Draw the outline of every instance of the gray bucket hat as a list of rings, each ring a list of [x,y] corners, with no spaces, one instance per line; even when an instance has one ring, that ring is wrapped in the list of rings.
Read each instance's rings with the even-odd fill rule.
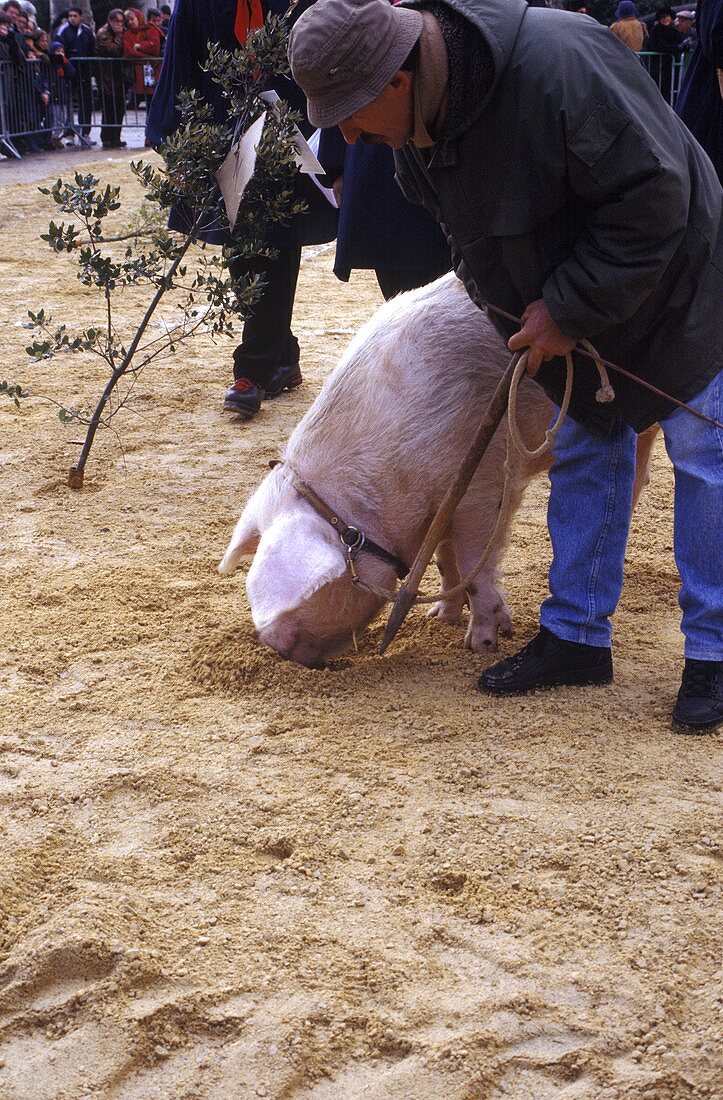
[[[422,31],[424,19],[419,11],[393,5],[389,0],[318,0],[297,21],[291,32],[288,54],[293,76],[307,96],[309,121],[317,127],[331,127],[347,119],[378,97],[407,58]]]

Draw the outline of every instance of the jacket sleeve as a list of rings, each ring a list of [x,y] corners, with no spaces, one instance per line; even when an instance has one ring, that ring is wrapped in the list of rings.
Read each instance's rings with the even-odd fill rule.
[[[631,317],[655,288],[686,233],[691,184],[682,136],[676,140],[666,116],[648,126],[612,103],[602,102],[568,138],[568,175],[573,190],[590,208],[589,216],[569,258],[557,267],[544,284],[543,297],[552,317],[567,336],[590,337]],[[660,140],[666,127],[667,141]]]
[[[161,144],[179,126],[179,117],[176,107],[177,96],[183,88],[200,90],[202,74],[200,66],[204,59],[208,32],[198,19],[197,0],[177,0],[169,25],[161,71],[147,117],[146,135],[154,146]]]

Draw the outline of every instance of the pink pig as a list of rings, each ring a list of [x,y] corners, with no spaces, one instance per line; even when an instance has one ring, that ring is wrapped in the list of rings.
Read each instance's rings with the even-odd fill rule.
[[[308,666],[317,666],[347,650],[353,636],[378,616],[384,601],[354,585],[338,530],[299,493],[296,478],[302,479],[341,518],[410,567],[444,494],[456,474],[490,398],[511,356],[485,314],[470,301],[462,284],[451,273],[429,285],[388,301],[360,330],[287,443],[282,463],[269,473],[247,503],[218,569],[224,576],[233,572],[243,557],[255,555],[247,577],[247,594],[260,640],[286,657]],[[490,445],[436,555],[444,591],[453,588],[476,564],[494,528],[503,491],[506,418]],[[498,581],[498,567],[507,539],[509,524],[498,537],[488,562],[467,594],[439,601],[429,613],[449,623],[461,624],[465,603],[471,611],[464,644],[476,652],[496,648],[498,635],[512,633],[511,615]],[[525,378],[518,393],[518,424],[528,449],[540,445],[553,408],[539,387]],[[359,577],[392,592],[398,583],[394,566],[363,549],[354,558]],[[530,478],[551,464],[547,458],[532,464],[517,480],[514,505],[516,510]]]

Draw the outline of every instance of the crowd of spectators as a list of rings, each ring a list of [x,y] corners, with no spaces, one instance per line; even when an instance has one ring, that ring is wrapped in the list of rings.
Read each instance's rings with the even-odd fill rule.
[[[15,0],[0,3],[0,98],[4,118],[0,116],[0,138],[8,136],[16,153],[33,153],[80,144],[91,146],[97,144],[90,136],[95,111],[101,111],[100,139],[104,148],[121,148],[127,144],[120,138],[126,110],[147,109],[158,79],[168,23],[172,11],[168,5],[149,9],[144,15],[137,7],[111,9],[105,24],[97,29],[85,24],[81,7],[70,5],[47,30],[37,25],[32,6]]]
[[[71,6],[55,20],[49,31],[39,27],[29,9],[33,7],[18,0],[8,0],[0,5],[0,93],[5,109],[5,132],[11,134],[18,152],[33,152],[79,144],[96,145],[90,134],[95,110],[101,113],[100,139],[104,148],[124,148],[121,132],[127,110],[147,109],[156,86],[171,9],[169,5],[149,9],[144,15],[137,7],[111,9],[104,25],[96,29],[83,22],[82,8]],[[650,53],[647,68],[666,99],[670,102],[674,62],[680,60],[696,43],[695,12],[689,9],[675,13],[671,7],[659,7],[653,14],[640,17],[634,0],[620,0],[610,30],[635,52]],[[584,5],[572,9],[581,14],[589,14]],[[545,0],[530,0],[541,5]]]

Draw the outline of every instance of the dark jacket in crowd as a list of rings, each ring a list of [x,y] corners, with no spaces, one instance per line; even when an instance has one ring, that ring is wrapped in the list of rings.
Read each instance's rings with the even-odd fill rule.
[[[170,22],[160,77],[148,114],[146,136],[154,146],[159,145],[178,127],[179,117],[176,107],[178,94],[184,88],[200,90],[205,102],[212,106],[215,122],[225,122],[228,116],[227,105],[218,86],[201,67],[206,58],[208,41],[219,43],[225,50],[234,51],[240,47],[234,33],[238,0],[177,0]],[[294,218],[286,227],[274,229],[274,243],[320,243],[333,240],[336,234],[337,213],[307,177],[298,176],[295,197],[307,202],[310,212]],[[307,136],[313,129],[306,119],[304,93],[289,79],[281,78],[273,83],[277,93],[294,107],[305,112],[300,129]],[[173,211],[169,223],[171,228],[183,232],[189,229],[189,213],[180,208]],[[283,15],[289,6],[284,0],[264,0],[264,11]],[[202,238],[214,244],[226,244],[227,235],[218,229],[208,228]],[[298,16],[309,4],[303,0],[294,13]]]
[[[3,30],[0,34],[0,62],[11,62],[17,65],[24,63],[26,56],[25,51],[22,49],[13,25],[7,16],[2,13],[3,16],[2,20]]]
[[[125,88],[125,80],[120,61],[124,54],[124,31],[117,32],[111,24],[105,23],[98,31],[96,35],[96,57],[115,59],[110,63],[100,63],[97,68],[97,79],[103,93],[114,95],[118,93],[123,95]]]
[[[723,69],[723,0],[699,0],[696,12],[698,39],[695,49],[690,59],[676,107],[677,112],[708,154],[716,168],[719,178],[723,183],[723,104],[716,69]]]
[[[449,109],[438,143],[428,151],[409,144],[396,154],[397,172],[406,194],[435,211],[453,239],[459,270],[470,292],[519,317],[529,303],[543,297],[552,318],[568,336],[591,339],[603,356],[684,401],[697,393],[721,370],[722,272],[721,189],[711,162],[661,97],[632,52],[594,20],[558,10],[531,8],[522,0],[452,0],[432,6],[450,51]],[[597,375],[593,366],[578,356],[571,413],[577,419],[605,430],[618,413],[639,432],[672,410],[670,404],[617,374],[611,377],[617,396],[611,406],[596,403]],[[542,366],[536,378],[558,404],[563,390],[564,362],[558,359]],[[518,327],[492,313],[491,318],[507,339]]]
[[[322,131],[318,156],[332,181],[343,175],[343,198],[339,216],[334,273],[341,280],[348,281],[351,270],[400,268],[442,271],[450,266],[450,250],[444,235],[426,210],[406,201],[394,179],[394,160],[392,150],[386,145],[346,144],[338,127]]]
[[[56,37],[62,42],[68,59],[91,57],[95,55],[95,37],[93,31],[85,24],[81,23],[77,28],[68,23]]]

